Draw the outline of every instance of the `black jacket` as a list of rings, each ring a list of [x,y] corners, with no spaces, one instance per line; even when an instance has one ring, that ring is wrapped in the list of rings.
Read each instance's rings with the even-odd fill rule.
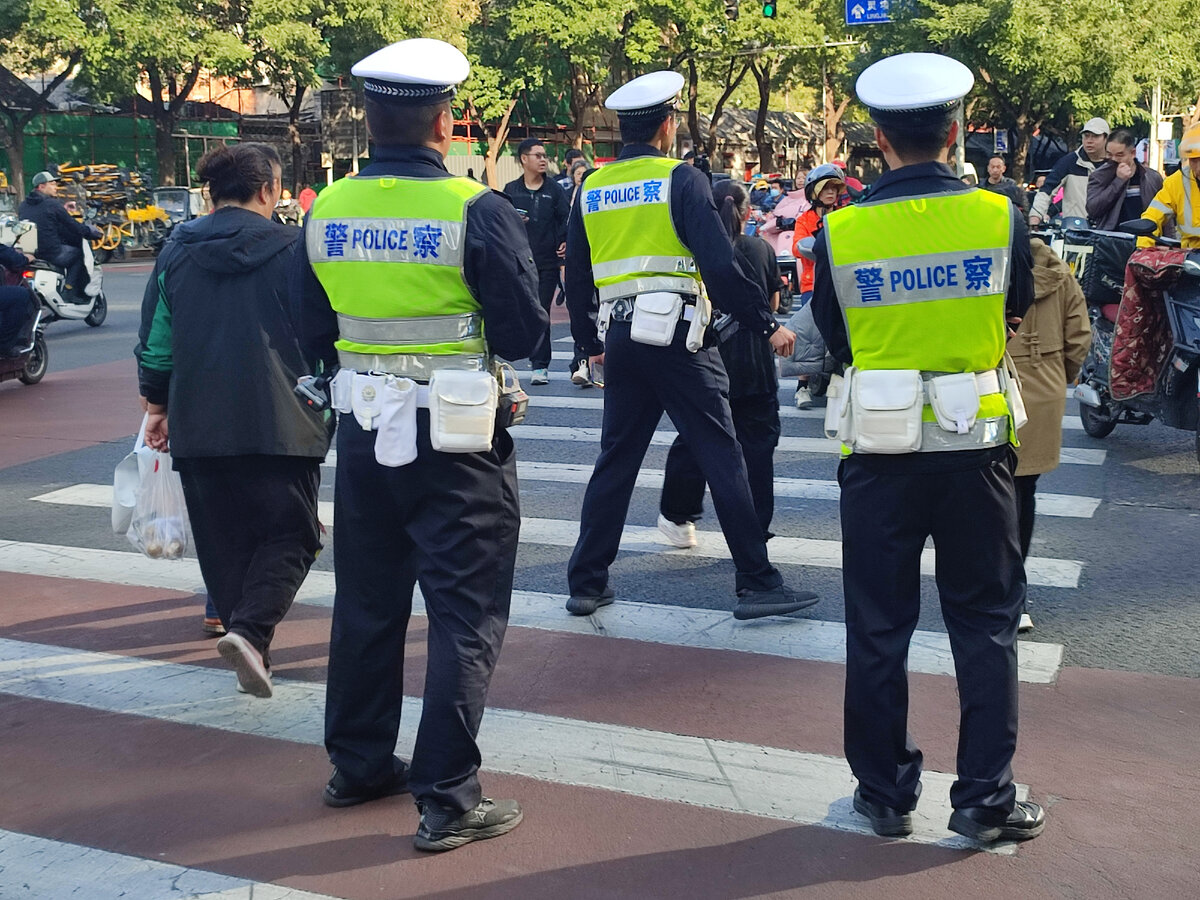
[[[716,210],[709,177],[693,166],[681,165],[673,168],[670,189],[671,218],[680,241],[694,256],[713,305],[733,315],[742,328],[768,335],[778,328],[761,287],[744,273],[734,257],[733,244]],[[566,298],[574,340],[589,356],[603,353],[603,344],[598,338],[595,319],[596,301],[590,250],[582,214],[583,201],[572,206],[568,225],[566,274],[565,278]],[[617,157],[622,160],[644,156],[665,156],[658,148],[642,144],[628,144]],[[586,195],[586,179],[580,190],[581,201]]]
[[[159,257],[144,296],[138,348],[140,389],[148,401],[167,404],[172,455],[179,458],[249,455],[275,455],[320,458],[328,451],[328,436],[321,417],[302,404],[293,391],[298,377],[306,371],[288,311],[287,285],[298,229],[274,223],[256,213],[235,207],[226,207],[176,228]]]
[[[537,300],[537,276],[524,228],[507,197],[491,190],[472,202],[466,213],[463,273],[465,282],[481,305],[487,341],[491,352],[509,361],[528,357],[548,325],[548,314]],[[311,372],[319,361],[328,369],[338,362],[334,343],[338,337],[338,323],[326,292],[312,271],[303,239],[298,246],[292,272],[291,304],[301,347]],[[371,164],[361,171],[362,177],[450,178],[440,154],[426,147],[375,145]],[[306,220],[305,229],[311,226],[311,217]]]
[[[33,190],[19,206],[19,218],[33,222],[37,227],[38,244],[35,257],[53,262],[63,246],[79,247],[83,238],[90,238],[94,232],[91,227],[76,221],[66,210],[61,201]]]
[[[563,264],[557,250],[566,240],[568,215],[570,211],[569,193],[548,177],[544,177],[542,185],[535,191],[526,186],[523,178],[518,178],[506,184],[504,191],[518,211],[522,211],[528,220],[525,224],[528,238],[536,266],[540,270],[553,270]]]

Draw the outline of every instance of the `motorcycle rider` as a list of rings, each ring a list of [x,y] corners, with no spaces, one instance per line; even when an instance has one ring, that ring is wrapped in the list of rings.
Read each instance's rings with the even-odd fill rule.
[[[30,342],[26,333],[37,310],[37,302],[31,290],[21,282],[19,274],[28,260],[33,258],[15,248],[0,245],[0,357],[16,357]],[[9,272],[16,273],[16,278],[8,277]]]
[[[78,222],[72,218],[58,198],[57,177],[48,171],[41,171],[33,177],[33,189],[19,206],[19,217],[37,225],[38,245],[34,256],[63,269],[65,274],[64,299],[76,303],[91,302],[84,292],[88,279],[83,258],[82,241],[98,239],[102,233],[95,227]]]
[[[1099,117],[1094,117],[1084,124],[1080,148],[1065,155],[1056,163],[1035,195],[1028,223],[1035,227],[1048,217],[1051,199],[1059,185],[1063,186],[1062,216],[1087,218],[1086,204],[1088,179],[1092,171],[1105,160],[1107,139],[1111,129],[1107,121]]]
[[[1200,142],[1200,123],[1186,130],[1180,142],[1179,153],[1182,165],[1179,170],[1165,179],[1163,185],[1141,217],[1152,221],[1157,225],[1156,234],[1161,235],[1165,224],[1174,224],[1184,248],[1200,248]],[[1147,240],[1143,244],[1148,246],[1151,242]]]

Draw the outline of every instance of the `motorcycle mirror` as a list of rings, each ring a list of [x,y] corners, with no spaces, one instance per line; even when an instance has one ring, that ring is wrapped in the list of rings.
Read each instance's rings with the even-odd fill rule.
[[[815,238],[811,237],[807,237],[800,240],[796,246],[797,253],[802,257],[810,261],[815,261],[815,254],[813,251],[815,244]]]
[[[1139,236],[1151,236],[1157,231],[1157,224],[1147,219],[1140,218],[1121,222],[1118,227],[1122,232]]]
[[[1183,272],[1193,278],[1200,278],[1200,261],[1194,259],[1190,257],[1183,263]]]

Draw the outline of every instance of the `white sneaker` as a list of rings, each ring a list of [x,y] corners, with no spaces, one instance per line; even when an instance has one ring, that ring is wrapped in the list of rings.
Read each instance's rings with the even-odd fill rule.
[[[1029,614],[1023,612],[1020,617],[1018,628],[1018,633],[1023,633],[1031,631],[1034,629],[1034,624]]]
[[[813,400],[810,390],[805,383],[797,387],[794,397],[795,406],[801,410],[813,408]]]
[[[675,547],[683,549],[697,547],[697,541],[695,525],[691,521],[680,524],[673,523],[660,514],[657,523],[658,530],[666,537],[669,543]]]
[[[581,362],[576,370],[572,373],[571,378],[572,383],[579,386],[589,386],[591,382],[588,362],[586,360]]]
[[[233,632],[229,632],[217,642],[216,648],[221,656],[235,668],[239,686],[243,692],[262,698],[272,697],[272,686],[271,677],[263,662],[262,654],[242,636]]]
[[[548,370],[543,368],[541,369],[534,369],[531,379],[531,385],[545,385],[549,383]]]

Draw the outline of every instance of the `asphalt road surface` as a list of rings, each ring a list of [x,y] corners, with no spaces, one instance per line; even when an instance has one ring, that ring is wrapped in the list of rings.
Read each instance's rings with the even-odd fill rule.
[[[732,627],[733,571],[708,502],[697,551],[671,550],[655,533],[658,489],[672,428],[665,418],[646,459],[611,582],[620,601],[592,622],[565,616],[566,570],[587,477],[597,455],[603,391],[569,384],[567,326],[558,321],[550,385],[531,389],[530,417],[516,432],[524,519],[512,623],[484,724],[485,788],[526,802],[528,821],[513,835],[434,860],[413,856],[411,805],[399,798],[334,815],[316,801],[327,770],[319,739],[335,532],[272,650],[281,689],[271,702],[233,697],[230,676],[201,635],[196,563],[147,561],[108,528],[108,485],[140,422],[132,351],[150,260],[105,267],[109,320],[97,330],[78,322],[49,325],[50,372],[41,385],[0,384],[0,733],[7,751],[0,803],[0,896],[198,896],[389,896],[955,896],[979,889],[1058,897],[1169,897],[1195,891],[1200,717],[1200,472],[1193,435],[1160,426],[1121,426],[1105,440],[1088,438],[1068,400],[1062,466],[1039,481],[1040,503],[1029,568],[1035,631],[1022,641],[1022,733],[1015,776],[1051,809],[1047,835],[1015,854],[966,852],[945,830],[945,772],[953,772],[957,699],[933,578],[923,578],[923,607],[913,651],[913,730],[926,749],[925,814],[912,840],[891,843],[868,836],[847,803],[853,787],[841,761],[841,576],[835,450],[822,436],[820,412],[798,413],[786,385],[771,554],[789,580],[820,592],[823,601],[794,619]],[[423,619],[413,624],[409,696],[420,697]],[[336,457],[323,468],[323,521],[331,527]]]

